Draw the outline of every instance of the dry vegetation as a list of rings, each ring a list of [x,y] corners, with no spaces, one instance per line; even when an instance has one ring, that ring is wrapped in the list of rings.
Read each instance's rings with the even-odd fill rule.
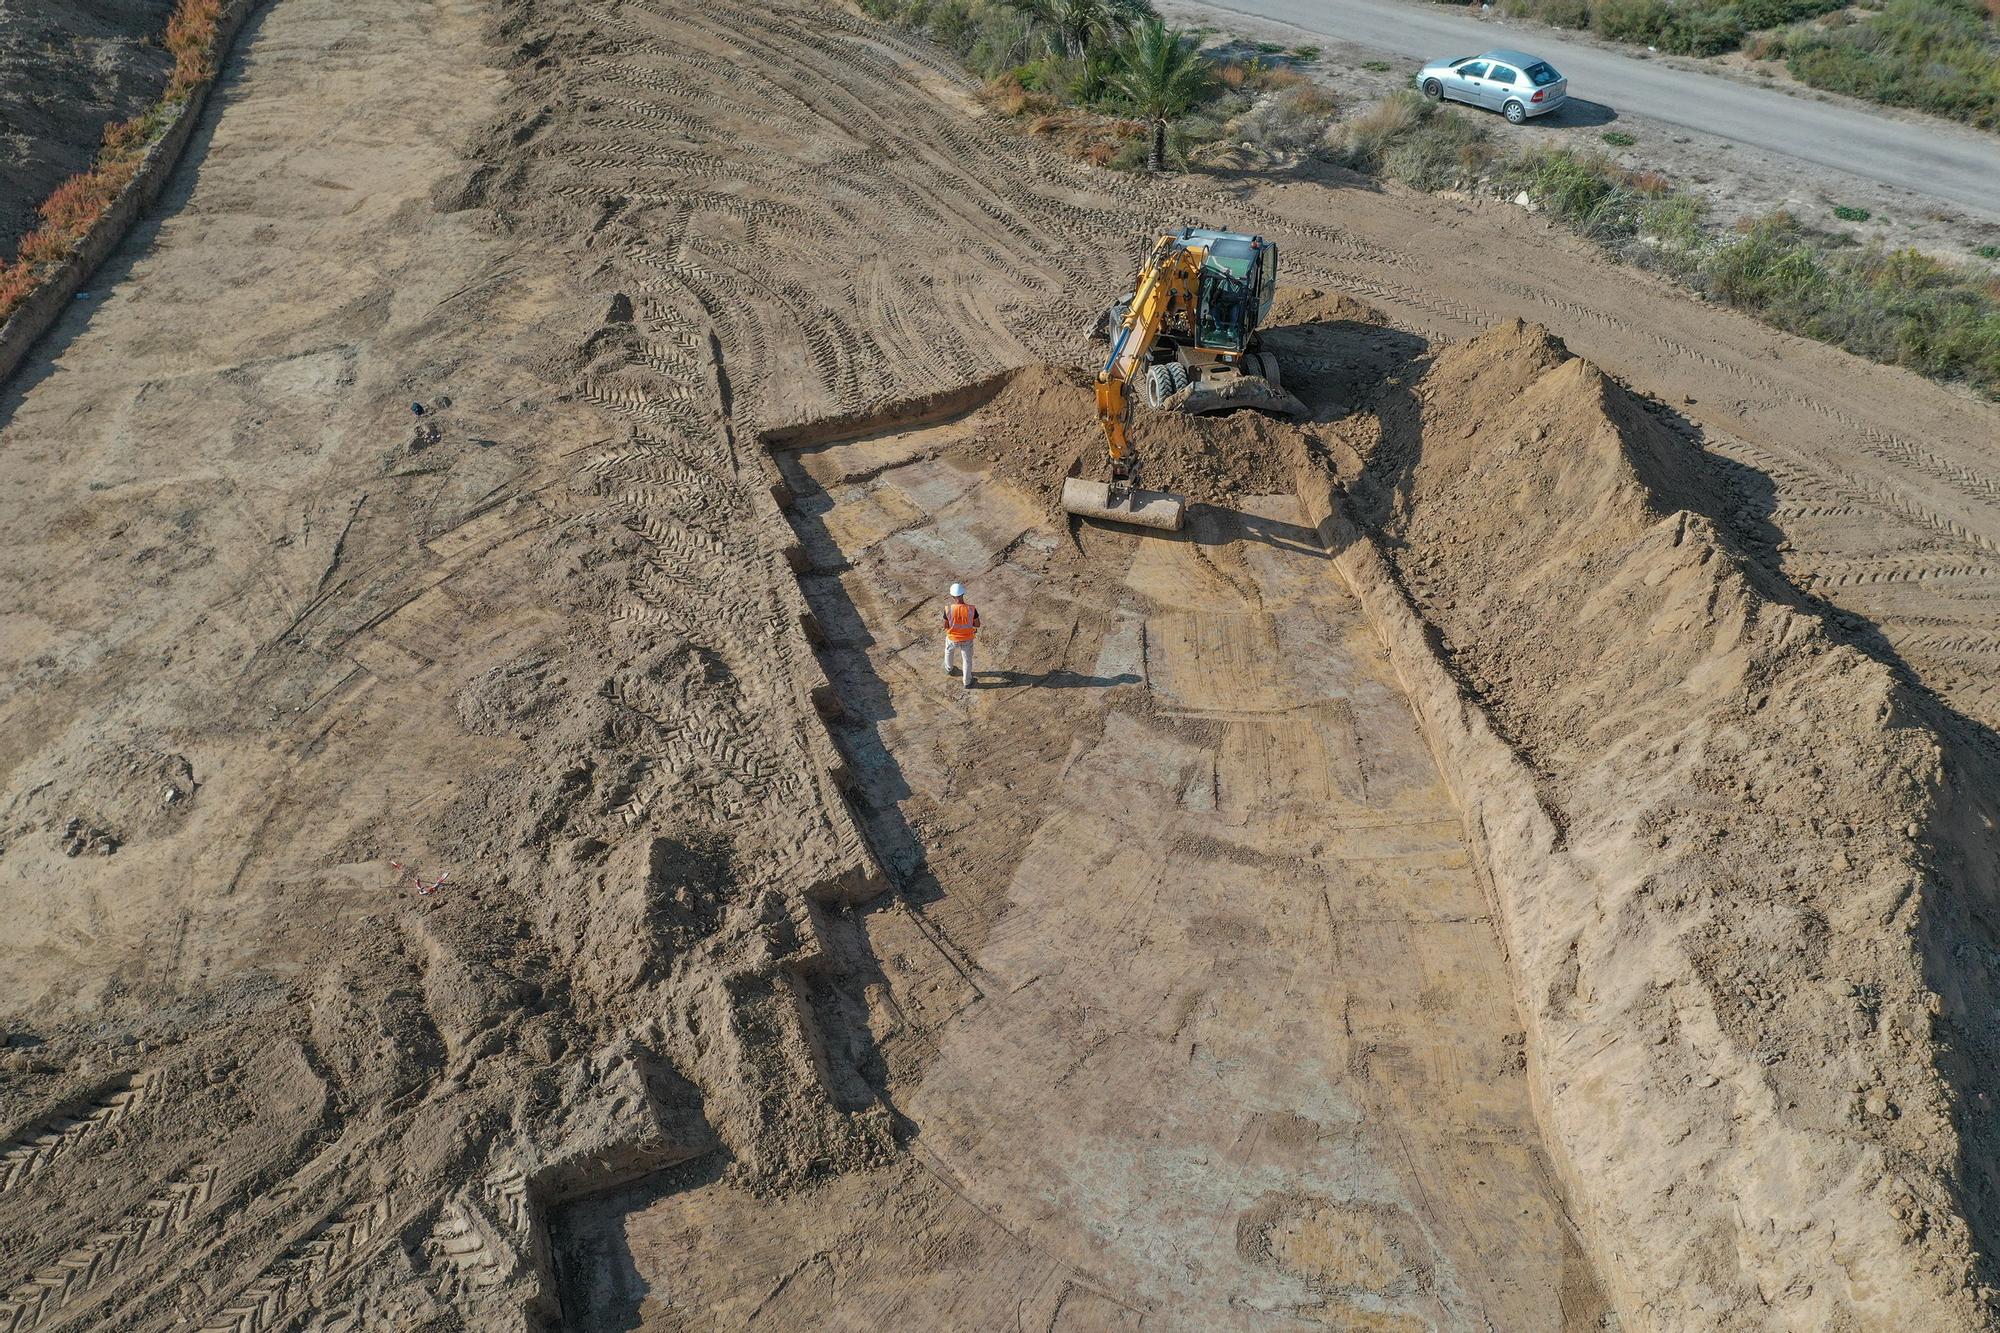
[[[2000,127],[2000,0],[1874,0],[1857,12],[1839,0],[1500,0],[1501,13],[1566,28],[1587,29],[1603,37],[1685,55],[1714,56],[1741,49],[1758,59],[1784,59],[1793,76],[1810,85],[1886,104],[1913,108],[1988,128]]]
[[[214,47],[223,0],[179,0],[165,30],[165,45],[176,60],[165,92],[157,104],[138,116],[106,126],[99,156],[90,168],[60,185],[39,208],[41,224],[21,241],[15,262],[0,267],[0,320],[4,320],[32,294],[48,270],[63,262],[75,251],[136,174],[143,159],[192,92],[214,77]]]

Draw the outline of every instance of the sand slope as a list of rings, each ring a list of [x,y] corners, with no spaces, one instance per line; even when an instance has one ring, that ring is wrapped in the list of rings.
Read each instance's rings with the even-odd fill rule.
[[[1953,1125],[1984,1106],[1984,1077],[1940,1067],[1934,1038],[1974,1017],[1936,993],[1946,963],[1931,923],[1992,899],[1953,864],[1991,855],[1939,821],[1948,773],[1932,713],[1887,667],[1840,643],[1736,551],[1700,509],[1713,502],[1705,459],[1628,392],[1538,328],[1516,322],[1442,352],[1415,386],[1388,390],[1375,420],[1350,432],[1366,461],[1354,498],[1452,671],[1521,755],[1546,819],[1545,847],[1501,831],[1491,867],[1533,1036],[1547,1125],[1620,1303],[1653,1327],[1972,1327],[1988,1317],[1977,1298],[1960,1158],[1988,1162],[1985,1135]],[[1480,823],[1507,775],[1489,771],[1467,814]],[[1990,948],[1984,927],[1959,940],[1958,950]]]

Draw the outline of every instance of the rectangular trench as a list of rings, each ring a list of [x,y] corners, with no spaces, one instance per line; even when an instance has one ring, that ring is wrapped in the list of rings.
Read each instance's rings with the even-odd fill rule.
[[[1379,644],[1291,495],[1191,510],[1188,531],[1170,539],[1085,527],[1073,542],[1032,497],[958,451],[977,416],[778,454],[823,664],[839,706],[833,725],[866,831],[899,893],[854,917],[869,963],[830,1024],[839,1059],[866,1073],[903,1128],[906,1149],[885,1168],[782,1199],[757,1198],[719,1177],[607,1208],[592,1225],[632,1263],[621,1299],[634,1327],[684,1327],[1599,1329],[1608,1307],[1560,1202],[1532,1116],[1508,976],[1452,803]],[[950,582],[965,581],[984,618],[972,691],[944,672],[939,612]]]

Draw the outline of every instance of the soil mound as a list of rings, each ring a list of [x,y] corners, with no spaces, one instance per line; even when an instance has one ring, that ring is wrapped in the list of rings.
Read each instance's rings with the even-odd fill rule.
[[[1552,1146],[1577,1196],[1579,1219],[1627,1310],[1655,1328],[1987,1327],[1992,1315],[1976,1272],[1981,1245],[1987,1077],[1952,1062],[1953,1026],[1975,1029],[1986,991],[1948,958],[1937,922],[1989,936],[1972,922],[1992,891],[1961,867],[1991,862],[1974,819],[1948,814],[1946,744],[1890,668],[1839,642],[1765,570],[1747,563],[1718,531],[1708,461],[1642,402],[1539,328],[1516,322],[1440,353],[1415,387],[1388,386],[1373,422],[1346,432],[1365,463],[1354,499],[1459,679],[1532,767],[1560,859],[1583,889],[1565,900],[1530,867],[1492,867],[1505,918],[1531,924],[1511,942]]]
[[[1291,493],[1308,437],[1284,421],[1251,410],[1203,416],[1142,409],[1135,414],[1130,436],[1143,463],[1142,482],[1148,488],[1171,491],[1195,502],[1232,506],[1249,496]],[[1062,482],[1074,467],[1096,476],[1107,469],[1104,441],[1096,420],[1094,379],[1083,370],[1043,365],[1019,370],[979,412],[969,450],[978,460],[1039,498],[1052,513],[1058,511]]]

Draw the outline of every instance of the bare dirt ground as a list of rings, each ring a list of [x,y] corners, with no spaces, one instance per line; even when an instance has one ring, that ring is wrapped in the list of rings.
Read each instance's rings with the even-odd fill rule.
[[[923,899],[865,914],[859,924],[880,971],[856,1023],[875,1035],[895,1111],[914,1128],[911,1154],[889,1171],[774,1207],[722,1181],[674,1191],[627,1216],[633,1199],[611,1195],[567,1216],[565,1305],[587,1325],[618,1326],[621,1314],[686,1326],[996,1327],[1015,1317],[1042,1326],[1596,1328],[1605,1306],[1551,1185],[1529,1108],[1506,973],[1452,806],[1375,640],[1288,493],[1195,509],[1187,533],[1166,541],[1088,530],[1078,551],[1038,498],[978,467],[975,437],[1053,423],[1007,394],[960,423],[809,450],[783,460],[811,563],[803,583],[820,622],[872,836]],[[940,670],[936,590],[956,575],[972,578],[995,663],[968,693]],[[1071,412],[1091,402],[1088,388],[1070,385]]]
[[[0,1329],[526,1327],[596,1308],[664,1327],[837,1318],[1009,1299],[1077,1327],[1164,1323],[1198,1285],[1220,1323],[1483,1327],[1591,1321],[1607,1297],[1641,1327],[1668,1327],[1660,1285],[1698,1279],[1746,1327],[1769,1326],[1752,1281],[1788,1252],[1771,1213],[1686,1219],[1641,1182],[1670,1263],[1641,1262],[1590,1221],[1570,1248],[1577,1182],[1539,1168],[1537,1067],[1511,1058],[1550,1015],[1501,991],[1523,956],[1485,917],[1466,839],[1307,517],[1225,469],[1195,541],[1144,545],[1093,532],[1079,555],[991,442],[896,439],[871,483],[830,447],[795,462],[796,538],[777,525],[760,433],[1088,354],[1080,333],[1162,222],[1221,221],[1276,237],[1290,283],[1379,305],[1282,350],[1319,389],[1314,434],[1408,380],[1416,354],[1526,313],[1684,418],[1733,549],[1922,705],[1945,754],[1988,755],[1996,658],[1994,408],[1711,308],[1603,261],[1511,209],[1243,179],[1142,182],[1069,164],[981,118],[946,62],[844,13],[779,6],[279,0],[249,27],[167,202],[0,398],[0,883],[9,924],[0,969]],[[1901,1214],[1923,1255],[1990,1245],[1992,1159],[1975,1135],[1942,1178],[1953,1118],[1983,1114],[1977,1080],[1944,1080],[1932,1103],[1902,1090],[1977,1023],[1990,949],[1964,896],[1957,917],[1926,907],[1940,1031],[1907,987],[1844,1116],[1887,1087],[1922,1111],[1886,1174],[1942,1189]],[[901,519],[955,502],[962,550],[995,552],[986,668],[1014,677],[961,705],[902,618],[959,557]],[[1794,977],[1745,962],[1756,922],[1724,916],[1709,934],[1737,990]],[[1737,1122],[1690,1070],[1643,1093],[1698,1127]],[[1857,1272],[1893,1291],[1905,1243],[1881,1230]],[[1165,830],[1173,848],[1148,875],[1105,851]],[[1856,1308],[1825,1267],[1790,1310]],[[417,447],[407,404],[448,399],[439,443]],[[815,714],[822,669],[849,710],[833,742]],[[1798,1019],[1817,1041],[1882,995]],[[824,668],[797,627],[809,604],[827,640]],[[1562,1066],[1590,1087],[1597,1050],[1581,1042]],[[1695,813],[1721,821],[1743,794],[1716,790]],[[1510,430],[1517,385],[1480,417]],[[1135,667],[1133,619],[1162,622]],[[782,548],[800,542],[807,601]]]
[[[106,124],[135,116],[163,92],[173,61],[160,41],[174,0],[12,0],[0,10],[0,260],[11,259],[22,236],[34,228],[38,204],[64,179],[91,164]]]

